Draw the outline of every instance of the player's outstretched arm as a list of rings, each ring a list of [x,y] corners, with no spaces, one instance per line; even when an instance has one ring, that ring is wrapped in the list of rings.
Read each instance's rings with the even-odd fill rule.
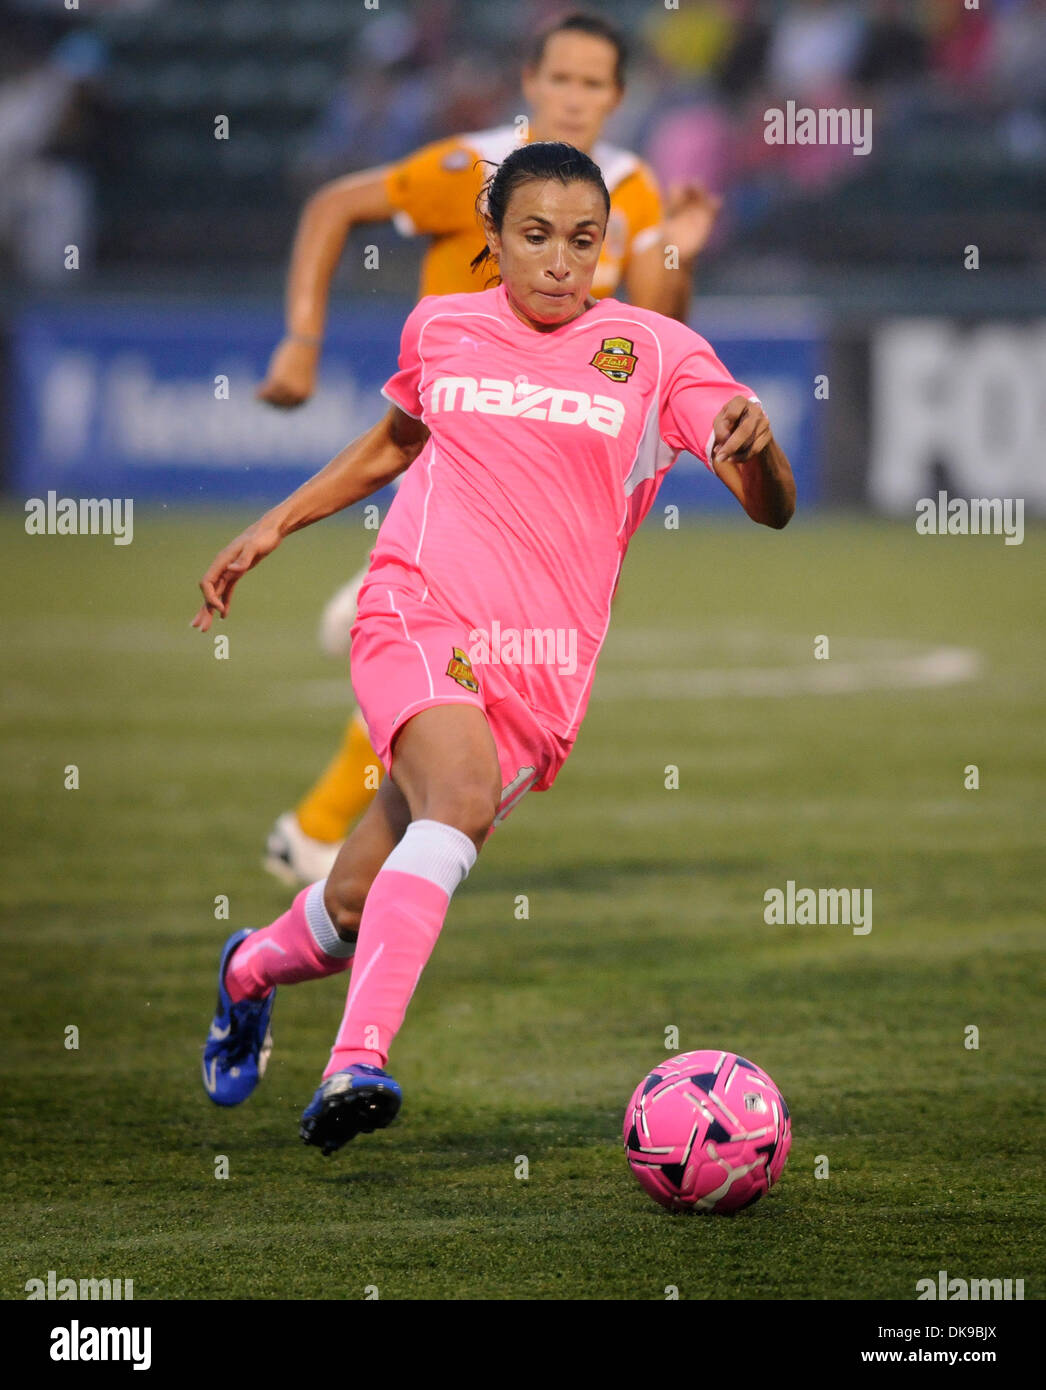
[[[778,529],[783,528],[794,514],[796,499],[795,482],[788,459],[773,437],[768,418],[760,404],[737,394],[722,408],[714,420],[714,445],[709,459],[716,474],[734,494],[746,512],[754,521]]]
[[[265,381],[256,389],[256,398],[286,409],[302,404],[313,394],[321,349],[331,281],[350,230],[356,223],[387,220],[395,212],[386,193],[384,167],[340,178],[322,186],[306,201],[300,218],[292,252],[285,302],[286,333],[272,355]]]
[[[226,618],[234,587],[239,579],[279,545],[287,535],[371,495],[405,470],[422,449],[428,437],[428,427],[394,406],[378,424],[347,446],[319,472],[237,537],[218,554],[199,583],[204,600],[191,625],[208,632],[214,613]]]

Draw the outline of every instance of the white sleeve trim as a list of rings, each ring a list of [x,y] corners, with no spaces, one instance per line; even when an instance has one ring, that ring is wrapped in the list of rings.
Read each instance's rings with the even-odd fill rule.
[[[412,237],[417,235],[417,229],[415,224],[409,215],[406,211],[401,210],[395,212],[391,219],[398,232],[404,237]]]
[[[663,229],[659,225],[646,228],[638,233],[633,239],[630,245],[630,253],[634,255],[642,253],[661,239]]]
[[[405,414],[416,420],[423,421],[423,416],[419,414],[415,414],[404,407],[400,401],[399,401],[387,391],[385,387],[381,387],[381,395]]]

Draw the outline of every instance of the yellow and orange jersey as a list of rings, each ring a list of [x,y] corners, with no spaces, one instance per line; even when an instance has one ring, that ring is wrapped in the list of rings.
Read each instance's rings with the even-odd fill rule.
[[[516,128],[512,125],[450,138],[429,144],[389,169],[385,179],[386,192],[396,211],[392,220],[403,235],[425,235],[431,238],[422,266],[419,296],[484,290],[488,284],[491,268],[472,271],[469,265],[485,244],[476,209],[477,196],[495,166],[521,143]],[[590,153],[602,172],[612,201],[607,232],[592,286],[592,295],[600,298],[612,295],[620,284],[632,256],[658,241],[662,214],[660,195],[654,174],[636,155],[599,141]]]

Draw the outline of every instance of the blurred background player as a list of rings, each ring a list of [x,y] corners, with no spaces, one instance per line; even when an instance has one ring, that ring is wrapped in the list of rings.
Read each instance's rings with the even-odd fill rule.
[[[686,322],[695,261],[714,225],[720,202],[696,182],[675,186],[664,209],[655,175],[638,156],[602,141],[601,130],[624,96],[627,47],[620,29],[599,16],[577,11],[543,28],[522,74],[523,93],[532,113],[530,120],[436,141],[400,162],[337,179],[321,187],[305,204],[293,250],[286,296],[286,334],[275,351],[257,397],[279,407],[299,406],[314,393],[332,276],[353,225],[391,219],[402,234],[431,237],[422,265],[419,296],[484,290],[490,277],[472,272],[470,264],[484,244],[476,203],[489,170],[522,142],[560,140],[587,152],[599,165],[612,200],[608,228],[591,291],[598,298],[611,295],[623,284],[630,302]],[[374,797],[382,770],[358,710],[350,718],[337,754],[294,811],[281,814],[266,840],[265,867],[288,884],[309,883],[327,875],[349,826]],[[321,618],[321,643],[331,655],[346,657],[363,570],[332,597]],[[677,248],[671,261],[666,255],[668,245]]]

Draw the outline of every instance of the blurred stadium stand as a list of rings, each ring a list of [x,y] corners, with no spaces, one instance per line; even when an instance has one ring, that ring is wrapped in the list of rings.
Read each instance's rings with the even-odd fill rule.
[[[626,96],[605,134],[648,157],[664,184],[697,178],[725,196],[724,212],[699,266],[693,323],[707,333],[731,333],[777,364],[778,397],[802,433],[810,378],[788,368],[787,334],[808,345],[833,383],[820,444],[810,449],[817,496],[857,504],[869,497],[869,458],[882,474],[910,419],[928,424],[919,477],[960,445],[935,440],[953,412],[949,390],[981,399],[1000,372],[1011,377],[1040,360],[1034,320],[1046,318],[1046,0],[993,0],[974,11],[955,0],[683,0],[678,11],[635,0],[601,0],[598,10],[619,20],[634,46]],[[24,477],[67,398],[104,400],[110,371],[124,381],[106,317],[119,306],[140,305],[141,351],[152,352],[140,409],[146,419],[165,388],[194,368],[163,340],[163,326],[191,305],[210,318],[180,331],[235,348],[256,374],[278,336],[285,271],[298,212],[309,191],[336,175],[393,160],[434,138],[509,121],[520,112],[519,70],[537,25],[573,6],[553,0],[382,0],[378,11],[333,0],[96,0],[71,13],[57,0],[8,0],[0,78],[0,352],[24,375],[21,393],[7,386],[22,444],[3,449],[9,486],[13,451]],[[416,290],[420,245],[383,226],[358,229],[339,269],[326,372],[343,397],[374,385],[357,371],[358,341],[350,326],[378,316],[390,334]],[[921,395],[896,410],[876,384],[876,343],[890,316],[944,319]],[[872,150],[864,157],[844,148],[766,145],[765,112],[786,103],[872,110]],[[352,424],[319,399],[280,428],[285,467],[302,467],[325,452],[317,443],[293,452],[305,422],[330,408],[333,434]],[[105,417],[84,407],[77,466],[90,471],[104,455]],[[275,414],[252,405],[243,430],[277,434]],[[354,251],[373,241],[381,248],[380,286]],[[1021,412],[1015,454],[1035,437],[1032,407]],[[70,239],[82,247],[78,274],[63,269],[61,250]],[[1025,377],[1031,393],[1046,402],[1042,373]],[[215,116],[228,116],[230,139],[214,139]],[[980,271],[964,269],[965,247],[978,247]],[[921,352],[917,331],[892,351]],[[234,463],[244,474],[259,465],[247,451]],[[998,324],[1005,348],[977,331]]]
[[[601,4],[638,41],[628,100],[609,133],[654,158],[664,179],[707,171],[728,196],[724,226],[705,259],[712,270],[737,272],[767,264],[796,283],[796,267],[945,266],[970,242],[989,248],[993,265],[1041,265],[1046,239],[1046,9],[1041,0],[996,0],[989,14],[964,10],[963,0],[763,3],[752,0],[694,0],[674,13],[626,2]],[[529,33],[557,5],[453,0],[383,6],[377,13],[336,0],[141,1],[94,6],[73,22],[102,41],[108,59],[90,84],[91,99],[107,116],[87,133],[79,155],[97,178],[97,267],[221,268],[224,274],[284,265],[301,198],[326,177],[397,157],[425,141],[459,129],[458,118],[495,123],[519,110],[518,67]],[[762,139],[764,111],[790,97],[816,105],[872,107],[874,140],[868,157],[800,148],[771,150]],[[61,22],[45,5],[22,2],[22,37],[41,59]],[[231,139],[214,139],[215,115],[229,116]],[[409,291],[414,261],[405,256],[402,289]]]

